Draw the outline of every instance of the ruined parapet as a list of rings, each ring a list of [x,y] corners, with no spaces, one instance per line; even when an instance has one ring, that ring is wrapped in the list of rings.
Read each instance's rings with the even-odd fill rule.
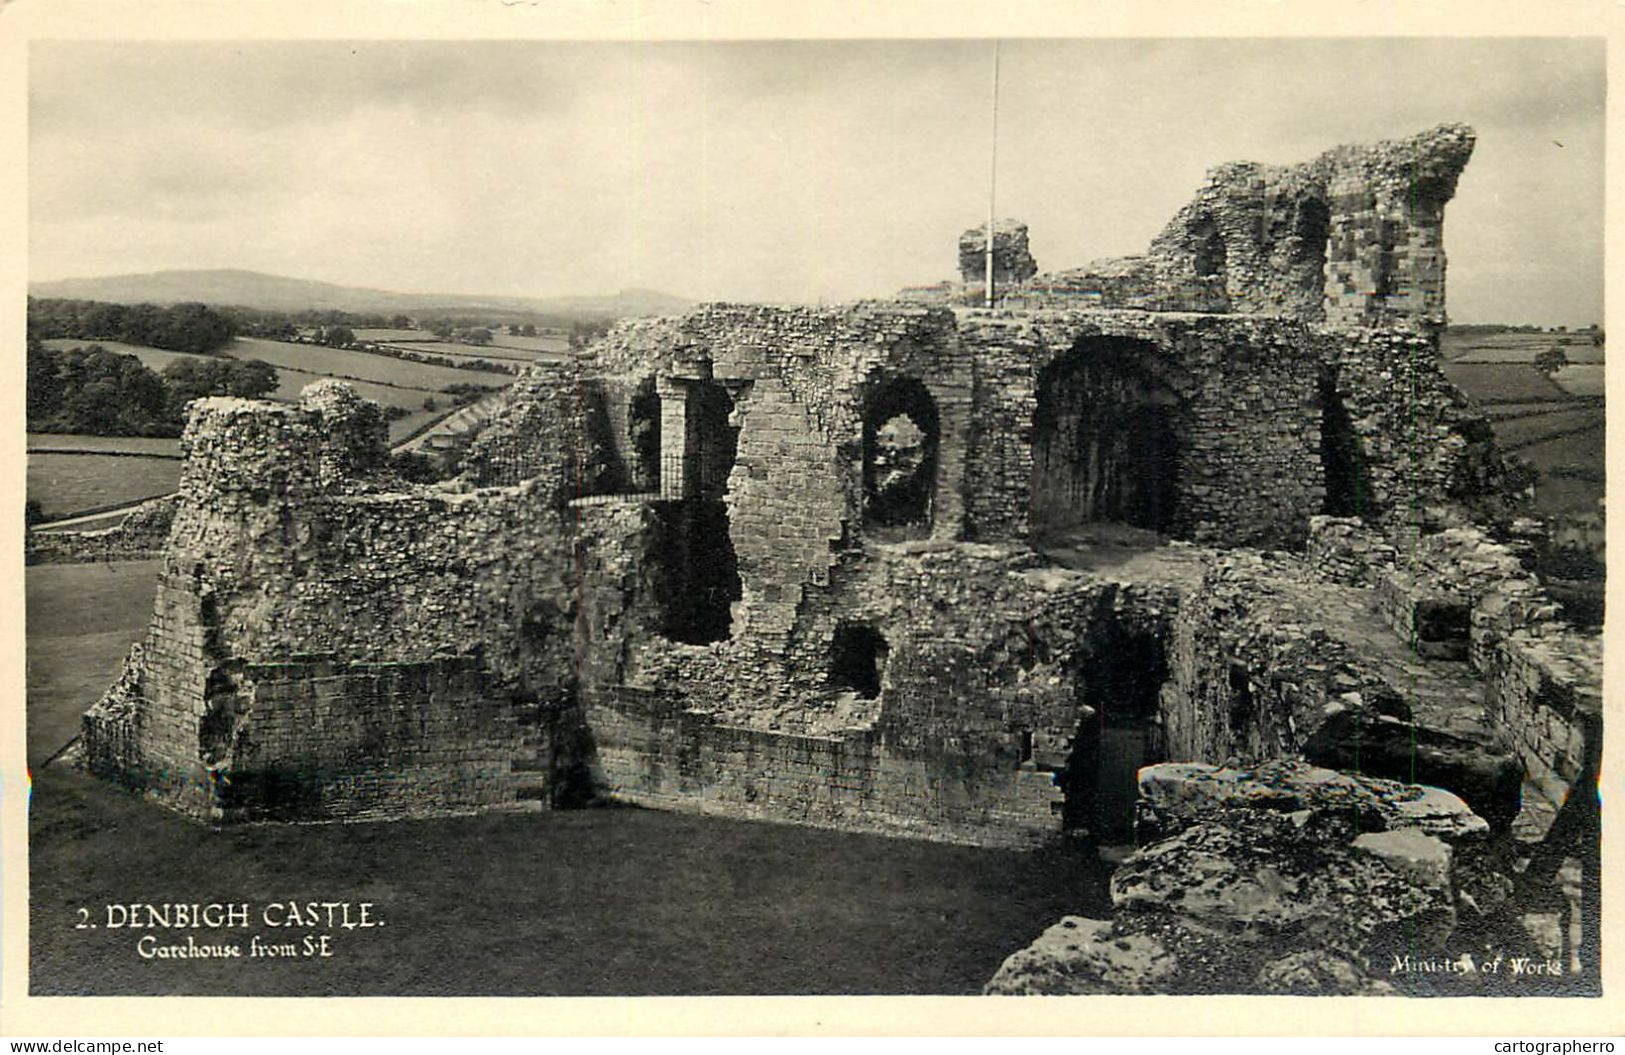
[[[194,401],[181,442],[184,464],[180,485],[183,506],[211,495],[245,497],[260,503],[273,499],[295,501],[315,493],[333,491],[381,466],[387,457],[387,430],[379,406],[359,397],[351,385],[326,378],[307,387],[297,405],[228,397],[213,397]]]
[[[347,383],[333,379],[323,379],[306,386],[301,392],[300,407],[321,416],[323,434],[319,457],[319,477],[322,484],[331,487],[343,481],[375,471],[387,461],[388,453],[387,423],[378,404],[364,399]]]
[[[996,288],[1026,281],[1038,271],[1029,249],[1027,225],[1015,220],[1003,219],[995,222],[993,229],[993,278]],[[966,231],[959,237],[959,268],[963,281],[969,286],[985,282],[988,228],[984,225]]]
[[[1335,326],[1363,325],[1388,319],[1406,320],[1429,328],[1445,325],[1445,254],[1442,239],[1444,205],[1454,196],[1458,179],[1474,148],[1475,133],[1466,125],[1443,125],[1404,140],[1382,142],[1366,147],[1342,147],[1320,159],[1327,168],[1326,187],[1330,221],[1326,259],[1326,320]]]
[[[1013,307],[1088,307],[1280,315],[1347,329],[1392,323],[1433,331],[1445,323],[1445,256],[1442,240],[1443,212],[1474,146],[1474,133],[1465,125],[1443,125],[1406,139],[1337,147],[1306,163],[1287,166],[1232,161],[1209,170],[1205,184],[1152,241],[1145,255],[1096,261],[1089,266],[1034,276],[1000,292],[1003,305]],[[982,280],[966,254],[961,240],[961,269],[967,286]]]
[[[1444,324],[1443,210],[1473,149],[1474,133],[1463,125],[1445,125],[1403,140],[1336,148],[1305,164],[1285,168],[1238,162],[1213,168],[1204,187],[1153,242],[1149,252],[1172,303],[1194,309],[1284,314],[1343,327],[1400,321],[1428,328]]]

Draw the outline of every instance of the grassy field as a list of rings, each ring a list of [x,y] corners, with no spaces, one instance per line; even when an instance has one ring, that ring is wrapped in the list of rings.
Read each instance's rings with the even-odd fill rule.
[[[1462,339],[1461,335],[1447,333],[1441,341],[1444,374],[1474,400],[1490,419],[1500,446],[1533,465],[1540,473],[1535,494],[1535,511],[1549,516],[1594,512],[1603,493],[1601,473],[1604,464],[1605,408],[1592,397],[1603,395],[1602,349],[1592,347],[1588,336],[1577,336],[1563,351],[1581,363],[1567,366],[1550,379],[1526,365],[1537,352],[1554,343],[1554,334],[1492,334]]]
[[[210,357],[142,346],[131,345],[113,341],[70,338],[66,339],[48,339],[42,342],[45,346],[55,349],[66,349],[99,345],[108,351],[135,356],[150,369],[160,372],[169,364],[180,359],[205,359]]]
[[[1583,364],[1564,367],[1554,375],[1554,381],[1570,395],[1580,397],[1605,395],[1605,367],[1601,364]]]
[[[364,352],[250,338],[237,338],[226,350],[234,358],[263,360],[277,367],[308,371],[319,375],[348,377],[430,390],[442,390],[446,385],[473,384],[488,387],[501,387],[511,381],[510,376],[422,364]]]
[[[131,437],[101,436],[66,433],[37,433],[31,432],[26,434],[26,444],[29,451],[40,448],[100,451],[117,451],[179,456],[179,439],[167,437]]]
[[[435,339],[434,335],[421,330],[386,328],[357,328],[352,331],[356,339],[360,341],[387,342],[410,342],[427,339]]]
[[[561,353],[538,352],[497,345],[479,347],[449,342],[432,342],[397,342],[397,346],[411,351],[441,356],[457,360],[468,360],[483,359],[517,363],[525,363],[557,359]]]
[[[1491,363],[1530,363],[1541,352],[1551,347],[1559,347],[1571,362],[1598,363],[1603,361],[1604,347],[1594,344],[1591,333],[1580,331],[1569,333],[1547,333],[1515,332],[1474,334],[1448,330],[1440,339],[1441,354],[1447,359],[1464,362]]]
[[[542,353],[569,354],[569,338],[564,335],[549,335],[533,337],[515,336],[501,333],[494,336],[492,344],[497,347]]]
[[[46,517],[57,518],[161,495],[174,491],[179,481],[182,463],[176,459],[106,455],[32,454],[27,457],[26,475],[28,498],[39,501]]]
[[[474,346],[446,342],[432,333],[421,330],[406,330],[383,328],[360,328],[353,331],[357,340],[392,344],[438,351],[450,349],[477,354],[483,350]],[[568,353],[569,338],[564,335],[542,335],[531,337],[511,335],[500,329],[494,329],[491,344],[486,348],[535,353]]]
[[[1542,438],[1566,434],[1587,429],[1601,430],[1604,425],[1604,414],[1602,408],[1583,408],[1535,416],[1495,422],[1493,426],[1499,443],[1504,447],[1518,447]],[[1598,453],[1601,454],[1600,435]]]
[[[159,561],[134,562],[34,565],[25,569],[27,732],[27,762],[34,768],[78,734],[79,716],[115,679],[130,645],[141,636],[152,614]]]
[[[1512,365],[1482,364],[1464,364],[1446,361],[1442,365],[1443,373],[1467,395],[1481,404],[1569,399],[1569,394],[1545,376],[1531,368]]]
[[[410,412],[407,416],[391,421],[388,426],[390,443],[397,442],[422,425],[444,415],[451,405],[451,397],[436,390],[393,386],[364,381],[346,380],[362,397],[385,406],[398,406]],[[302,389],[320,379],[326,375],[278,367],[279,386],[269,398],[290,401],[298,401]],[[437,408],[432,411],[424,409],[425,399],[434,399]]]
[[[59,764],[36,767],[77,732],[79,714],[112,680],[151,612],[156,561],[109,565],[50,565],[27,568],[29,760],[35,771],[30,807],[31,989],[35,994],[380,995],[607,995],[757,993],[974,993],[1005,958],[1065,912],[1106,912],[1101,874],[1091,855],[1069,844],[1027,854],[626,809],[514,814],[388,824],[252,826],[210,831]],[[338,931],[330,960],[142,960],[130,931],[76,929],[79,908],[124,902],[248,901],[258,905],[290,899],[372,901],[386,926],[372,931]],[[305,932],[191,931],[197,940],[300,939]]]

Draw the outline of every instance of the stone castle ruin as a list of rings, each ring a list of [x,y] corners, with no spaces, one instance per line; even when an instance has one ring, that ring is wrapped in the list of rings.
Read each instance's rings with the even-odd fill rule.
[[[184,437],[185,466],[150,630],[84,723],[81,754],[88,768],[206,821],[392,818],[614,799],[656,807],[996,846],[1032,846],[1068,829],[1128,843],[1150,779],[1166,819],[1215,766],[1272,764],[1293,789],[1317,773],[1371,787],[1425,785],[1455,849],[1519,835],[1537,861],[1575,859],[1600,749],[1600,642],[1569,627],[1509,543],[1475,520],[1504,505],[1502,471],[1487,424],[1441,376],[1436,341],[1444,316],[1443,211],[1474,145],[1471,130],[1450,125],[1407,140],[1334,150],[1303,166],[1224,165],[1141,257],[1039,275],[1019,224],[995,226],[996,307],[957,307],[981,283],[986,230],[959,241],[963,284],[839,307],[702,306],[679,316],[623,322],[573,363],[530,367],[468,448],[455,481],[413,486],[388,474],[380,413],[339,382],[313,384],[298,406],[230,399],[199,400]],[[1188,811],[1162,832],[1200,828]]]

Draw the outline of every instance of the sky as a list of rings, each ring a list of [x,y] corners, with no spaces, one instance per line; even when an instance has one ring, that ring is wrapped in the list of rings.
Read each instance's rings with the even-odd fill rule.
[[[534,296],[600,294],[637,286],[701,300],[803,302],[857,299],[954,276],[958,234],[986,220],[990,175],[993,42],[920,40],[609,44],[545,42],[33,42],[29,54],[30,279],[38,280],[186,268],[235,268],[398,291]],[[1016,40],[999,44],[996,212],[1026,222],[1041,271],[1142,251],[1214,165],[1235,159],[1294,164],[1341,143],[1402,137],[1448,120],[1474,125],[1479,143],[1445,218],[1449,310],[1454,321],[1582,325],[1603,321],[1604,55],[1601,40],[1430,38],[1313,40]]]

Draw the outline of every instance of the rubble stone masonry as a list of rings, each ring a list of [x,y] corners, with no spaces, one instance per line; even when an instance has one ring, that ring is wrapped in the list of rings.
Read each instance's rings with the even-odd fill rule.
[[[1088,744],[1135,692],[1162,757],[1202,761],[1308,755],[1326,765],[1402,726],[1438,779],[1499,825],[1514,758],[1560,792],[1591,752],[1597,649],[1551,618],[1538,591],[1500,555],[1430,526],[1490,481],[1487,430],[1440,373],[1429,322],[1443,309],[1438,217],[1472,137],[1448,128],[1408,142],[1333,152],[1297,170],[1229,166],[1158,243],[1178,296],[1120,306],[963,309],[890,301],[814,307],[712,304],[669,318],[626,320],[572,363],[529,367],[499,401],[452,482],[412,486],[387,472],[382,417],[341,383],[314,385],[297,405],[214,398],[194,404],[151,628],[83,727],[86,764],[193,815],[215,819],[388,817],[564,803],[595,794],[664,807],[997,845],[1030,845],[1059,829],[1084,781]],[[1125,527],[1151,540],[1127,551],[1090,548],[1091,532]],[[1418,666],[1407,640],[1423,622],[1441,649]],[[878,441],[883,434],[915,436],[901,461]],[[1380,265],[1384,292],[1346,290]]]

